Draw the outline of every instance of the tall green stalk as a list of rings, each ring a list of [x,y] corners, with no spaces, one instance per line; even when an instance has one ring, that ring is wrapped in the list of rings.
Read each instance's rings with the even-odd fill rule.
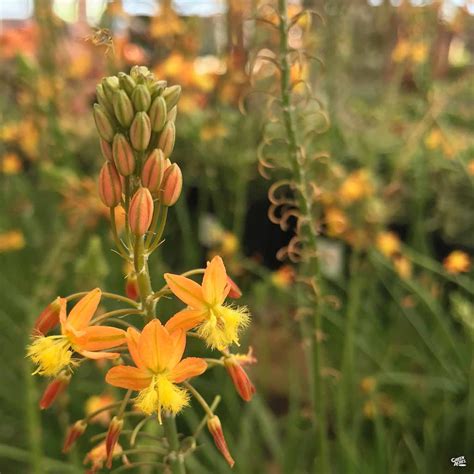
[[[290,50],[288,42],[289,32],[288,9],[287,0],[278,0],[279,16],[279,31],[280,41],[279,45],[280,79],[280,89],[284,124],[288,141],[290,162],[292,169],[293,178],[296,184],[298,205],[301,216],[301,227],[300,231],[307,255],[303,270],[306,277],[315,278],[319,286],[321,282],[317,253],[317,233],[314,223],[315,219],[309,177],[304,168],[304,164],[300,152],[301,147],[296,132],[296,127],[293,107],[291,103],[291,85],[289,56]],[[321,374],[322,362],[321,340],[319,336],[321,332],[321,312],[319,306],[320,294],[312,305],[312,337],[310,338],[311,348],[312,368],[310,376],[312,382],[313,414],[317,429],[317,453],[314,467],[316,473],[329,473],[325,393]]]

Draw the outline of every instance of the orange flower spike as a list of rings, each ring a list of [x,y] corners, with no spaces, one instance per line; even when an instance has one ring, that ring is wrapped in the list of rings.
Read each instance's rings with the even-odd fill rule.
[[[138,396],[135,401],[137,408],[149,415],[156,412],[161,423],[161,413],[163,409],[167,410],[175,414],[188,404],[189,397],[187,391],[177,386],[181,382],[201,374],[206,370],[208,364],[202,359],[193,357],[182,359],[186,343],[186,333],[180,330],[170,333],[167,328],[163,326],[159,320],[155,319],[147,324],[141,333],[130,327],[127,332],[127,339],[129,351],[136,367],[120,365],[110,369],[106,375],[106,382],[113,386],[139,391]]]
[[[164,275],[166,281],[171,291],[189,307],[174,315],[166,324],[167,329],[171,331],[178,329],[187,330],[197,327],[197,332],[206,342],[209,347],[222,350],[233,343],[239,344],[239,331],[249,324],[250,318],[246,307],[235,307],[223,304],[231,289],[222,258],[216,255],[208,264],[204,274],[202,286],[188,278],[168,273]]]
[[[72,358],[75,351],[89,359],[112,359],[118,357],[119,353],[103,352],[103,350],[118,346],[126,342],[125,331],[117,328],[101,326],[90,326],[89,323],[97,308],[101,298],[101,290],[96,288],[83,297],[72,309],[66,317],[66,303],[62,304],[59,316],[61,327],[61,335],[49,336],[41,335],[33,338],[33,342],[28,346],[27,355],[38,366],[34,373],[47,376],[55,377],[64,369],[78,364]]]

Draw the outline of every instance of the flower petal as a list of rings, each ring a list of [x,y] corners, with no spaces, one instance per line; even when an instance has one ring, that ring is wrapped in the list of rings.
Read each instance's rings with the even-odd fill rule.
[[[230,286],[228,283],[226,271],[222,258],[219,256],[215,256],[210,263],[208,262],[203,279],[202,288],[203,296],[207,303],[213,306],[222,304],[230,291]]]
[[[119,357],[120,357],[120,353],[113,352],[91,351],[86,350],[82,350],[78,349],[77,352],[87,358],[95,360],[104,359],[115,359]]]
[[[168,363],[168,367],[171,371],[181,360],[186,346],[186,332],[182,330],[176,330],[170,334],[173,341],[173,347]]]
[[[200,285],[191,279],[178,275],[166,273],[164,277],[169,287],[174,294],[176,296],[186,304],[194,309],[198,309],[206,307],[206,303],[204,299],[202,289]]]
[[[165,370],[173,349],[173,341],[168,332],[162,325],[160,321],[155,319],[145,326],[141,334],[139,341],[139,356],[144,365],[153,372],[157,373]]]
[[[165,325],[166,329],[171,333],[177,330],[181,330],[186,331],[195,327],[201,322],[205,319],[204,312],[201,310],[192,310],[186,309],[177,313],[169,319]]]
[[[128,327],[126,336],[128,347],[131,356],[137,367],[141,368],[145,368],[144,364],[140,358],[139,351],[139,341],[141,335],[139,331],[134,328]]]
[[[105,379],[107,383],[113,386],[118,387],[135,390],[142,390],[148,387],[151,382],[151,376],[146,371],[134,367],[119,365],[121,366],[112,367],[107,373]]]
[[[100,301],[102,292],[99,288],[96,288],[83,297],[71,310],[67,319],[67,324],[73,327],[74,329],[79,330],[83,329],[88,326],[89,322],[96,310]]]
[[[124,330],[118,328],[106,326],[90,326],[84,329],[84,334],[76,341],[76,345],[82,350],[93,351],[109,349],[126,343],[126,334]]]
[[[205,372],[207,368],[207,363],[203,359],[194,357],[190,357],[182,360],[179,364],[174,367],[170,373],[170,378],[174,383],[178,383],[182,382],[187,379],[197,376]]]

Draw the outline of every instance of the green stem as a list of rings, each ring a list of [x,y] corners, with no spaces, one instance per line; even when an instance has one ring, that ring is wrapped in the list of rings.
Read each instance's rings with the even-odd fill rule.
[[[143,314],[143,310],[139,309],[118,309],[116,310],[110,311],[103,314],[93,319],[92,318],[91,325],[92,325],[100,323],[105,320],[109,318],[112,318],[116,316],[119,316],[131,314]]]
[[[145,246],[147,249],[150,245],[154,235],[155,235],[155,230],[158,222],[158,218],[161,216],[163,207],[160,201],[158,204],[154,206],[154,212],[152,222],[145,240]]]
[[[208,417],[211,418],[215,415],[205,400],[197,390],[188,382],[183,382],[183,385],[189,390],[199,403],[205,412]]]
[[[114,241],[120,254],[125,260],[129,261],[130,259],[128,249],[126,249],[119,237],[118,234],[116,224],[114,208],[110,208],[110,212],[111,228],[113,235]]]
[[[293,176],[298,192],[298,205],[301,215],[301,233],[304,238],[306,252],[309,254],[306,269],[308,278],[315,278],[319,284],[321,280],[317,258],[317,232],[313,224],[315,220],[310,187],[310,179],[304,167],[304,163],[296,133],[296,128],[291,101],[291,87],[288,37],[289,33],[287,11],[288,7],[287,0],[278,0],[280,41],[279,46],[279,59],[281,71],[280,84],[283,120],[286,131]],[[316,294],[316,300],[313,304],[313,333],[311,339],[312,369],[310,376],[312,380],[312,392],[314,421],[317,426],[317,455],[314,467],[316,472],[325,474],[330,472],[328,462],[326,407],[321,370],[322,365],[321,340],[318,336],[321,334],[321,314],[317,303],[321,298]]]
[[[168,208],[167,206],[162,206],[162,210],[160,213],[160,217],[158,225],[155,236],[153,242],[148,244],[148,254],[152,253],[160,244],[161,240],[167,220]]]
[[[129,298],[119,295],[112,293],[106,292],[102,292],[102,297],[103,297],[126,303],[131,305],[135,307],[139,307],[139,303]],[[66,298],[67,301],[70,301],[81,298],[89,293],[85,291],[84,292],[80,292],[72,294],[67,297]]]
[[[145,255],[144,244],[144,236],[136,236],[134,248],[134,266],[137,277],[137,282],[139,290],[142,307],[145,312],[145,317],[148,322],[155,318],[155,303],[151,297],[153,293],[148,267]]]
[[[177,431],[175,419],[174,415],[167,413],[163,413],[163,424],[166,437],[168,441],[171,452],[169,456],[171,470],[173,474],[185,474],[185,469],[184,460],[182,456],[179,452],[180,445]]]

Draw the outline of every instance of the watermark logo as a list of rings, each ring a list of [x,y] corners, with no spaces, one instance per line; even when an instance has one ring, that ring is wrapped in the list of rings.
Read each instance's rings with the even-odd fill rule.
[[[451,458],[451,461],[455,467],[466,467],[467,464],[464,456],[458,456],[460,457],[455,457]]]

